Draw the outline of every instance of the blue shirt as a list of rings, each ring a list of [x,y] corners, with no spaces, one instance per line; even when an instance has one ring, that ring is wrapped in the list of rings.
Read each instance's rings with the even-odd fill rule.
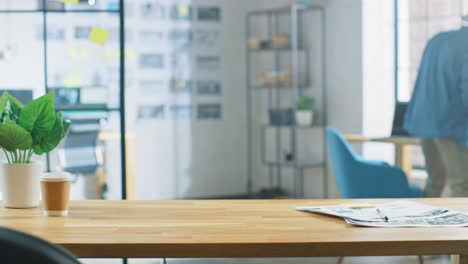
[[[448,138],[456,140],[460,145],[468,147],[468,27],[463,27],[459,30],[444,32],[440,33],[430,40],[424,52],[419,70],[418,76],[410,103],[405,116],[404,127],[410,135],[416,136],[422,138]]]

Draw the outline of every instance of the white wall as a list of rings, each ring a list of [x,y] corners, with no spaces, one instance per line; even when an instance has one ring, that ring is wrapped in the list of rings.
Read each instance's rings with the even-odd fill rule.
[[[363,65],[362,58],[362,0],[335,0],[333,1],[327,1],[328,11],[328,25],[329,27],[327,40],[330,46],[328,47],[327,82],[329,109],[329,126],[336,128],[345,133],[362,133],[363,113],[363,90],[362,69]],[[332,185],[332,196],[337,196],[336,186]],[[329,169],[330,173],[329,178],[333,183],[333,171]],[[360,151],[359,146],[355,146],[355,150]]]
[[[245,15],[248,10],[256,7],[253,1],[236,1],[224,0],[222,1],[211,1],[211,3],[218,3],[222,6],[221,45],[220,53],[222,62],[220,76],[222,83],[222,93],[223,117],[222,122],[212,121],[197,122],[193,127],[194,131],[192,138],[194,142],[192,154],[193,158],[193,175],[192,184],[185,195],[191,197],[203,197],[245,194],[247,190],[246,130],[246,113],[245,80],[246,76],[245,65]],[[209,1],[196,0],[197,5]]]
[[[391,132],[395,99],[394,62],[395,55],[394,34],[394,0],[364,0],[362,9],[363,15],[362,27],[363,29],[363,101],[363,116],[362,131],[364,135],[371,137],[382,137],[389,136]],[[394,148],[391,144],[377,143],[364,143],[362,154],[366,157],[373,159],[385,160],[391,164],[394,160]]]

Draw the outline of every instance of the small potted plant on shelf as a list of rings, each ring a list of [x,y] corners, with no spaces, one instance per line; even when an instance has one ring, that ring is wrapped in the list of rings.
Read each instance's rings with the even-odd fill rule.
[[[38,206],[40,193],[40,177],[43,172],[43,167],[41,163],[32,160],[33,154],[39,155],[50,152],[57,147],[66,134],[71,122],[63,120],[61,111],[56,113],[54,103],[54,94],[50,93],[38,98],[23,106],[20,101],[5,91],[0,98],[0,146],[6,156],[6,161],[1,164],[2,193],[3,203],[5,207],[16,208],[29,208]]]
[[[296,124],[299,126],[311,126],[313,122],[313,110],[315,103],[315,99],[314,97],[304,96],[299,96],[299,97],[296,104]]]

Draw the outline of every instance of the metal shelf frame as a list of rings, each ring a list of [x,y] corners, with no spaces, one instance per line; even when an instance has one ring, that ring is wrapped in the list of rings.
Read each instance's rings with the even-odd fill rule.
[[[254,148],[252,139],[255,128],[260,130],[260,160],[268,169],[270,187],[282,188],[283,168],[293,169],[294,185],[294,198],[304,198],[304,169],[311,168],[322,168],[322,187],[323,197],[329,198],[328,175],[326,136],[325,130],[328,122],[327,117],[326,68],[326,40],[325,36],[326,24],[326,10],[320,6],[306,6],[299,4],[293,4],[282,8],[251,11],[246,16],[246,44],[252,35],[252,17],[266,17],[267,25],[267,30],[269,38],[279,32],[279,17],[286,16],[290,22],[290,38],[290,47],[286,48],[251,49],[246,47],[246,74],[247,128],[247,188],[249,196],[253,196],[253,170]],[[288,107],[292,108],[295,114],[296,110],[296,102],[306,89],[312,89],[310,79],[310,63],[309,48],[303,46],[303,40],[299,33],[302,29],[302,13],[315,10],[320,16],[320,27],[321,48],[320,56],[321,78],[321,116],[322,122],[318,125],[313,125],[309,127],[303,127],[292,124],[288,126],[277,126],[253,123],[253,99],[264,91],[267,97],[268,109],[278,109],[282,105],[281,96],[282,92],[292,93],[291,100]],[[288,52],[290,58],[292,78],[291,86],[287,88],[280,86],[265,87],[252,84],[252,62],[255,58],[253,54],[263,52],[274,55],[273,70],[281,72],[282,60],[280,53]],[[306,161],[300,160],[297,147],[298,139],[298,131],[308,129],[322,129],[323,137],[322,160],[316,161]],[[274,130],[274,134],[276,150],[274,154],[276,160],[270,161],[266,160],[266,133],[269,129]],[[293,158],[287,161],[282,158],[283,139],[280,131],[285,129],[290,130],[288,148]],[[299,57],[305,54],[305,84],[301,84],[299,75],[301,68]]]

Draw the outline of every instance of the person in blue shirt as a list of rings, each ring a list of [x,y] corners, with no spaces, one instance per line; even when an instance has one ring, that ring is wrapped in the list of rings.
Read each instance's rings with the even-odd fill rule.
[[[468,27],[463,27],[458,30],[443,32],[438,34],[430,40],[425,49],[421,62],[415,87],[405,116],[404,127],[410,135],[420,137],[422,145],[429,177],[426,184],[425,193],[428,197],[440,197],[444,188],[447,184],[450,190],[450,196],[459,197],[468,196]]]

